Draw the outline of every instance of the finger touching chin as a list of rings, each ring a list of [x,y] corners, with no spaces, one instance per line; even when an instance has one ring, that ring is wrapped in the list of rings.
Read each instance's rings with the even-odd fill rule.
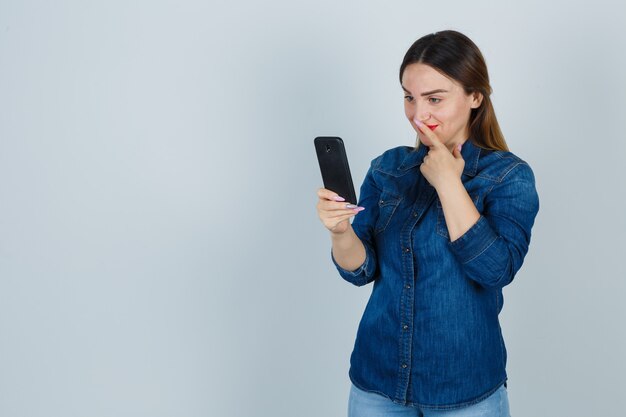
[[[428,137],[424,135],[420,135],[419,139],[421,143],[428,147],[432,146],[432,142]]]

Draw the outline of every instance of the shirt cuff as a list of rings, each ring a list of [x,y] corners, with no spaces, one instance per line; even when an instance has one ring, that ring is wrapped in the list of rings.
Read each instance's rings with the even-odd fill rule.
[[[371,250],[368,246],[364,244],[366,256],[362,265],[353,271],[350,271],[343,268],[336,262],[331,249],[331,258],[340,275],[346,280],[356,285],[364,285],[371,281],[374,273],[375,263]]]
[[[485,217],[481,215],[477,222],[461,236],[454,241],[447,243],[452,251],[462,264],[466,264],[481,255],[486,250],[496,241],[498,237],[489,224]]]

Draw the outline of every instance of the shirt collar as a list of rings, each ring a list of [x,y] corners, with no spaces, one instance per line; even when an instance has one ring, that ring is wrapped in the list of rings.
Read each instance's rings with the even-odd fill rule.
[[[481,148],[475,145],[471,140],[468,140],[463,143],[461,154],[465,162],[463,174],[470,176],[475,176],[478,168],[478,162],[481,152]],[[429,149],[426,145],[421,144],[418,148],[413,150],[408,153],[398,168],[400,170],[407,170],[415,167],[421,165],[421,164]]]

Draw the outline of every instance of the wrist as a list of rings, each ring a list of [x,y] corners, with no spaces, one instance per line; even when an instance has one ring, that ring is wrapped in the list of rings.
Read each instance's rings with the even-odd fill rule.
[[[350,241],[351,236],[355,234],[354,233],[351,225],[349,224],[347,228],[343,231],[339,232],[334,231],[330,231],[331,238],[333,245],[343,246],[346,242]]]
[[[452,177],[442,180],[435,188],[439,195],[443,194],[447,194],[451,192],[454,192],[460,188],[458,187],[464,188],[463,184],[460,177]]]
[[[342,237],[347,235],[349,230],[351,229],[351,228],[350,224],[346,229],[342,231],[338,231],[330,230],[330,234],[332,239],[334,240],[337,239],[341,239]]]

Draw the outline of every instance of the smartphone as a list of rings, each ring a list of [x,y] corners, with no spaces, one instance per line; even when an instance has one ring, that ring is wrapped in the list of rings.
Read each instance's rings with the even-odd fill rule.
[[[318,160],[324,185],[324,188],[328,189],[336,193],[348,202],[356,205],[357,201],[343,141],[340,137],[315,137],[314,142]]]

